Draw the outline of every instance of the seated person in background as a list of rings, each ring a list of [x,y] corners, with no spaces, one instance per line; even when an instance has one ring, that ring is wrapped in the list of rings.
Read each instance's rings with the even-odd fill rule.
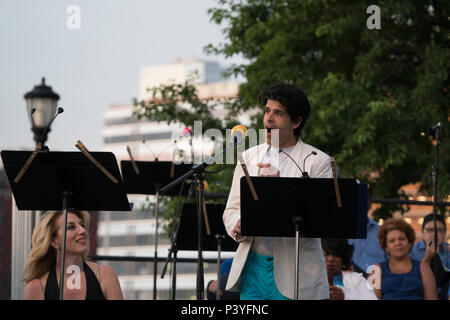
[[[378,299],[373,289],[361,273],[346,271],[350,269],[351,265],[351,259],[353,252],[353,246],[348,244],[347,239],[322,239],[322,247],[325,258],[325,260],[329,282],[330,298],[332,300],[376,300]]]
[[[218,280],[212,280],[208,283],[207,288],[207,300],[216,300],[216,292],[218,289],[220,293],[220,300],[240,300],[240,292],[232,292],[225,290],[226,284],[233,260],[233,258],[229,258],[224,260],[221,265],[220,270],[220,288],[218,288]]]
[[[63,296],[64,300],[122,300],[123,298],[118,278],[113,269],[105,265],[99,265],[86,259],[89,248],[89,239],[88,235],[89,213],[85,211],[68,211],[67,222],[64,284]],[[48,211],[41,218],[33,231],[32,246],[24,271],[26,286],[24,300],[58,300],[60,289],[60,267],[62,256],[62,247],[64,227],[64,216],[62,211]]]
[[[379,285],[374,287],[378,298],[384,300],[437,300],[437,295],[436,282],[429,264],[422,261],[413,260],[409,257],[409,253],[415,240],[415,233],[413,228],[403,219],[394,219],[392,218],[385,221],[379,230],[378,238],[381,247],[389,257],[388,260],[381,262],[377,264],[378,270],[376,273],[380,278]]]
[[[434,225],[434,215],[431,213],[424,217],[422,226],[423,240],[414,244],[410,256],[413,260],[423,261],[429,264],[436,278],[438,289],[440,299],[448,299],[449,282],[448,275],[450,272],[450,255],[448,243],[446,243],[446,225],[443,216],[438,214],[436,215],[437,247],[439,254],[438,258],[435,254],[435,247],[434,240],[435,242]]]
[[[378,262],[383,261],[387,259],[387,255],[385,253],[380,247],[378,240],[378,235],[379,227],[378,223],[368,217],[367,222],[367,235],[366,239],[348,239],[348,243],[354,246],[354,250],[352,260],[354,267],[354,271],[363,273],[366,277],[367,275],[369,266],[373,265]]]

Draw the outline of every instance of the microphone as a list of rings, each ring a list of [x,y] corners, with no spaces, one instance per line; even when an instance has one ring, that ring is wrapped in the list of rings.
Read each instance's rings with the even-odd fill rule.
[[[31,110],[30,116],[33,128],[34,126],[35,128],[35,124],[34,120],[33,115],[34,114],[36,110],[37,109],[33,107]]]
[[[189,127],[185,127],[182,131],[182,135],[183,137],[187,137],[189,141],[189,143],[191,150],[191,159],[192,165],[194,162],[194,152],[192,140],[192,132],[190,128]]]
[[[157,160],[157,156],[146,143],[146,142],[145,138],[143,141],[142,139],[142,142],[147,149],[154,155],[155,159],[156,160]]]
[[[237,125],[233,127],[231,131],[231,136],[232,138],[229,143],[230,146],[237,145],[241,144],[245,142],[246,132],[247,134],[247,128],[241,125]]]
[[[438,123],[428,130],[428,134],[429,136],[433,136],[434,137],[438,131],[438,130],[442,128],[442,126],[441,122],[438,122]]]
[[[295,164],[302,174],[302,177],[305,178],[309,178],[309,176],[307,172],[305,170],[305,164],[306,158],[307,158],[311,155],[317,155],[317,152],[313,151],[305,157],[303,165],[303,171],[298,164],[289,154],[285,152],[281,149],[279,149],[279,153],[283,153],[291,159]]]
[[[62,107],[58,107],[56,114],[54,115],[48,125],[46,126],[41,135],[39,141],[42,141],[43,138],[53,122],[59,114],[64,112],[64,110]],[[34,127],[34,122],[33,115],[36,110],[36,108],[33,108],[31,112],[31,117],[33,125]],[[42,147],[45,148],[47,149],[48,152],[48,148],[46,147]]]
[[[154,155],[155,159],[155,161],[159,161],[158,160],[159,155],[163,153],[165,151],[171,147],[178,142],[177,141],[176,139],[172,142],[173,143],[167,146],[169,147],[165,148],[156,155],[146,143],[146,139],[142,140],[142,142],[147,149]]]
[[[305,170],[305,163],[307,158],[312,155],[317,155],[317,152],[313,151],[305,157],[303,165],[303,171],[305,171],[304,175],[306,174],[308,177],[308,174]]]
[[[190,128],[186,127],[184,129],[183,127],[182,133],[181,131],[183,137],[185,137],[189,138],[191,146],[192,144],[192,132]]]
[[[308,177],[307,172],[305,175],[305,173],[300,167],[297,163],[289,154],[285,152],[281,149],[279,149],[279,153],[283,153],[291,159],[300,171],[301,172],[303,177]]]

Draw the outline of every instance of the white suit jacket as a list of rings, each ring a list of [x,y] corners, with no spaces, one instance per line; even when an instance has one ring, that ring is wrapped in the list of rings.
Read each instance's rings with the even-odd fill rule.
[[[325,262],[320,240],[316,238],[300,238],[299,271],[299,299],[305,300],[320,299],[329,299],[329,292]],[[240,178],[245,175],[239,163],[235,169],[231,189],[223,217],[224,224],[228,234],[236,241],[240,243],[235,254],[227,283],[226,290],[235,291],[240,291],[240,277],[254,238],[241,236],[237,238],[230,233],[240,218]],[[280,237],[275,240],[274,251],[274,277],[278,290],[286,297],[294,300],[295,264],[295,238],[286,238]],[[305,169],[311,178],[332,178],[332,170],[329,156],[321,151],[299,140],[290,155],[303,170],[303,160],[314,150],[318,155],[312,155],[306,160]],[[269,144],[262,144],[249,149],[242,153],[242,157],[247,167],[250,176],[257,176],[259,168],[255,165],[262,161],[269,147]],[[300,177],[301,173],[295,163],[288,159],[286,177]]]

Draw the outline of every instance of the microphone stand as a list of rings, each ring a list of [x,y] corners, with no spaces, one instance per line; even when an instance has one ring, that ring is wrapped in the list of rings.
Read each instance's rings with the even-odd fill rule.
[[[294,296],[294,300],[298,300],[298,287],[299,273],[300,239],[300,234],[303,233],[303,217],[299,216],[294,216],[292,221],[295,226],[295,275]],[[300,171],[302,175],[299,179],[308,179],[310,178],[309,174],[305,170],[305,163],[307,158],[311,155],[316,155],[317,153],[313,151],[305,157],[303,164],[303,171],[294,159],[287,153],[280,149],[278,153],[283,153],[291,159]],[[304,197],[303,196],[303,189],[300,190],[300,198]]]
[[[156,200],[155,201],[155,241],[154,246],[155,244],[153,266],[154,266],[153,270],[154,274],[153,281],[153,300],[157,300],[157,272],[158,252],[157,254],[158,246],[158,229],[159,225],[158,221],[159,217],[159,184],[156,184],[155,187],[156,188],[155,195]]]
[[[153,300],[157,300],[157,273],[158,253],[157,254],[158,247],[158,236],[159,220],[159,204],[160,184],[155,184],[155,234],[154,251],[153,272]],[[157,163],[159,158],[155,158],[155,163]]]
[[[211,157],[203,162],[192,167],[190,171],[163,187],[159,192],[164,193],[194,175],[196,185],[197,199],[197,226],[198,248],[197,282],[197,300],[203,300],[204,296],[204,274],[203,270],[202,239],[203,222],[202,218],[203,202],[204,198],[203,194],[204,188],[204,172],[205,168],[212,164],[220,157],[229,150],[233,149],[238,145],[244,143],[246,140],[238,141],[237,137],[234,137],[233,142],[223,151],[213,157]]]
[[[439,256],[438,247],[437,225],[436,218],[437,212],[438,190],[438,168],[439,162],[438,160],[439,156],[440,134],[441,124],[440,122],[434,126],[431,130],[431,134],[433,135],[436,140],[435,157],[435,163],[432,169],[432,176],[434,193],[433,200],[433,212],[434,234],[434,246],[435,256]],[[434,263],[433,269],[435,276],[438,274],[438,263]]]
[[[300,233],[303,233],[303,217],[301,216],[294,216],[293,220],[292,221],[295,226],[295,275],[294,296],[294,300],[298,300],[298,295],[299,267],[300,245]],[[307,172],[303,172],[301,177],[298,178],[300,179],[308,179],[310,178]],[[300,191],[300,198],[304,197],[303,196],[303,188],[301,188]]]
[[[173,253],[172,268],[172,276],[171,299],[175,301],[176,287],[176,268],[177,254],[178,250],[177,241],[178,233],[180,225],[180,222],[179,222],[175,231],[172,237],[171,244],[171,246],[169,250],[168,256],[165,262],[161,275],[161,279],[163,279],[167,270],[167,266],[171,258],[171,257]],[[194,184],[191,184],[186,202],[187,203],[189,202],[192,195],[193,191]],[[182,191],[181,189],[180,193],[180,195]]]
[[[204,198],[203,194],[204,190],[204,184],[205,172],[201,172],[194,174],[197,196],[197,226],[198,232],[197,236],[198,250],[197,277],[197,300],[204,300],[204,276],[202,248],[203,248],[202,234],[203,226],[202,212],[204,203]]]
[[[216,300],[221,300],[220,295],[221,283],[220,279],[221,259],[221,247],[223,239],[225,239],[225,236],[218,233],[214,236],[217,241],[218,252],[217,259],[217,283],[216,296]]]

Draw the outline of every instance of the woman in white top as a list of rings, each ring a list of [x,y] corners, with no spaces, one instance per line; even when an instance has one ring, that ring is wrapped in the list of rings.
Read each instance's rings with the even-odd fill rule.
[[[354,247],[348,243],[346,239],[322,239],[322,247],[325,258],[329,283],[330,297],[331,300],[378,300],[373,289],[364,276],[360,273],[350,271],[351,267],[351,263]]]

